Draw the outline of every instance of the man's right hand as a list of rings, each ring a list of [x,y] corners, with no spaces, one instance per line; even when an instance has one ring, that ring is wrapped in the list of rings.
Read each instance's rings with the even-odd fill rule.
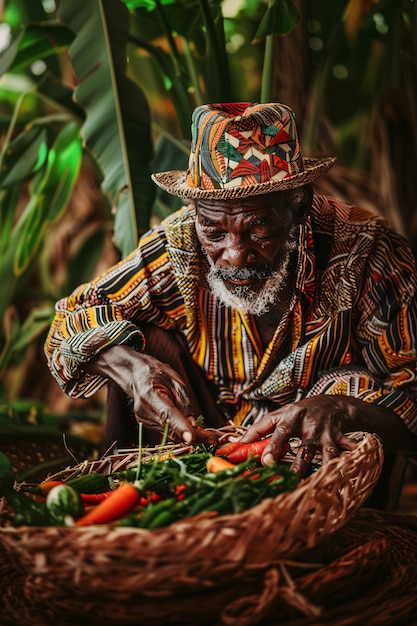
[[[98,374],[115,382],[127,395],[133,399],[133,408],[136,420],[153,430],[164,432],[167,420],[169,423],[169,437],[176,442],[194,443],[203,442],[210,444],[215,444],[217,439],[211,431],[206,431],[197,427],[193,413],[193,409],[185,391],[184,383],[172,367],[147,354],[137,352],[127,346],[117,345],[104,350],[92,360],[84,365],[83,369],[92,374]]]

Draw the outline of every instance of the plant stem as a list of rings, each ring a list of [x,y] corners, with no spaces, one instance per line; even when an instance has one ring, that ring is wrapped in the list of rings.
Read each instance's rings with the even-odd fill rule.
[[[264,61],[262,73],[261,94],[261,102],[264,103],[270,102],[272,98],[273,73],[274,69],[274,35],[268,35],[265,42]]]
[[[166,15],[162,6],[160,0],[155,0],[156,11],[167,40],[171,54],[174,70],[176,76],[180,76],[180,70],[178,61],[180,57],[174,38],[172,34],[172,30]]]
[[[140,473],[142,465],[142,453],[143,431],[143,422],[139,422],[138,435],[138,463],[136,471],[136,476],[135,481],[139,480]]]
[[[310,103],[310,106],[306,113],[303,134],[303,150],[306,154],[313,155],[316,142],[316,137],[320,127],[319,121],[321,117],[325,104],[325,88],[333,61],[336,46],[338,42],[338,34],[343,23],[342,19],[346,8],[347,0],[341,0],[339,8],[339,15],[334,21],[334,27],[328,41],[327,51],[325,53],[325,59],[318,71],[315,80],[312,81],[312,87],[306,101]]]
[[[6,135],[4,139],[2,148],[0,154],[0,165],[3,160],[4,155],[8,147],[11,140],[18,116],[21,107],[24,99],[28,93],[23,93],[19,95],[19,96],[16,102],[11,119],[10,123],[7,130]]]
[[[183,40],[184,46],[184,52],[191,83],[194,89],[195,97],[195,107],[203,103],[203,96],[200,89],[199,83],[199,79],[198,74],[196,70],[194,60],[190,50],[189,42],[185,39]]]

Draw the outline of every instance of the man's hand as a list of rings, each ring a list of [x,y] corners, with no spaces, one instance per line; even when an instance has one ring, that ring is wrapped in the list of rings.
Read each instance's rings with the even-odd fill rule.
[[[169,437],[176,442],[183,441],[187,444],[201,442],[212,444],[217,443],[217,437],[211,432],[197,427],[193,409],[185,392],[184,384],[178,374],[168,365],[148,355],[137,352],[126,346],[114,346],[102,352],[83,368],[91,374],[99,374],[116,382],[133,401],[133,408],[136,420],[153,430],[163,432],[169,420]]]
[[[321,395],[305,399],[287,405],[269,413],[249,428],[241,440],[248,442],[255,441],[264,436],[272,433],[271,439],[262,456],[262,463],[266,465],[279,458],[280,452],[290,438],[297,437],[304,441],[308,441],[310,446],[314,446],[322,451],[322,464],[326,463],[331,459],[339,456],[341,450],[352,450],[358,444],[344,434],[356,429],[358,421],[356,414],[346,402],[345,396],[331,396]]]
[[[297,437],[322,452],[322,463],[325,464],[333,458],[339,456],[342,450],[352,450],[357,446],[356,442],[346,436],[348,432],[359,431],[375,433],[381,437],[386,451],[417,450],[417,437],[409,431],[400,417],[388,409],[379,405],[365,402],[355,397],[339,395],[317,395],[287,405],[269,413],[250,427],[242,438],[243,442],[252,442],[272,433],[271,440],[264,450],[261,461],[266,465],[279,458],[280,451],[290,438]]]

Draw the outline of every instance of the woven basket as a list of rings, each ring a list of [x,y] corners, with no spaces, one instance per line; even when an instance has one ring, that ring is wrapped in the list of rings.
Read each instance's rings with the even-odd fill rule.
[[[75,624],[145,624],[148,620],[155,624],[207,624],[218,618],[224,606],[236,598],[236,587],[253,589],[254,582],[262,583],[261,597],[263,593],[263,573],[271,571],[271,563],[293,561],[306,551],[318,546],[344,526],[370,495],[381,470],[383,457],[381,441],[374,435],[360,432],[358,447],[353,451],[344,453],[306,479],[292,492],[269,499],[242,513],[211,518],[198,523],[184,520],[154,531],[132,528],[91,527],[79,528],[3,527],[0,532],[0,548],[4,549],[3,558],[13,571],[13,586],[19,589],[19,598],[7,606],[7,613],[29,625],[56,624],[58,618],[60,626]],[[95,462],[84,463],[67,471],[67,476],[97,470],[99,465],[103,473],[122,469],[132,463],[131,452]],[[29,609],[24,609],[30,597]]]
[[[123,592],[117,583],[113,593],[103,596],[100,592],[100,581],[96,579],[96,590],[68,589],[55,582],[52,577],[35,577],[13,569],[0,549],[0,573],[2,584],[0,611],[2,626],[14,626],[18,623],[27,626],[105,626],[161,624],[227,626],[275,626],[286,624],[293,626],[373,626],[417,626],[417,518],[362,508],[346,525],[332,536],[332,540],[300,555],[297,560],[280,559],[271,562],[266,570],[231,581],[222,587],[188,594],[184,591],[168,598]]]

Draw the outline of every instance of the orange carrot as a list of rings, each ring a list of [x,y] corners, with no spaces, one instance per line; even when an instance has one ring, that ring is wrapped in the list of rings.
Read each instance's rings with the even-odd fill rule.
[[[206,468],[208,472],[213,473],[228,469],[234,468],[236,466],[226,459],[222,457],[218,456],[213,456],[208,459],[206,464]]]
[[[119,519],[131,511],[140,500],[140,493],[130,482],[124,482],[119,487],[112,491],[111,495],[101,502],[93,509],[89,511],[75,522],[75,526],[84,526],[96,524],[105,524]]]

